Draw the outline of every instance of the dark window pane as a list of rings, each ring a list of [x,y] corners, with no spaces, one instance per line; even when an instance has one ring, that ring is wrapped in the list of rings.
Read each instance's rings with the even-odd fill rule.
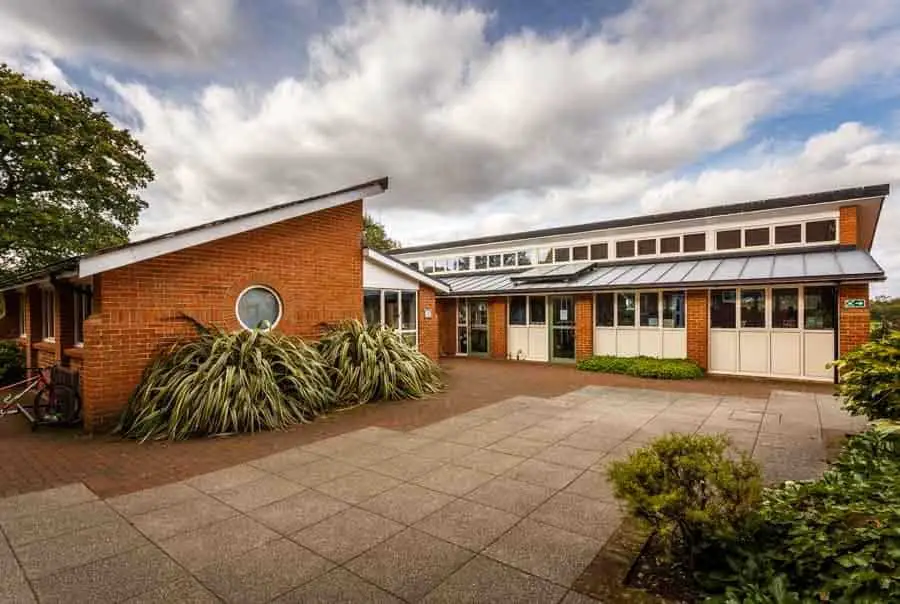
[[[640,294],[640,326],[645,327],[659,327],[659,300],[658,293],[654,292]]]
[[[656,254],[656,239],[638,240],[638,255],[651,255]]]
[[[684,328],[685,324],[685,293],[682,291],[669,291],[663,293],[663,328]]]
[[[516,253],[503,253],[503,266],[505,267],[516,266]]]
[[[528,266],[533,264],[532,254],[528,250],[518,251],[518,257],[517,261],[519,266]]]
[[[741,247],[741,230],[731,230],[729,231],[721,231],[716,233],[716,244],[718,250],[737,249]]]
[[[384,291],[384,323],[390,327],[397,328],[399,327],[399,292],[395,291]]]
[[[601,243],[599,244],[594,244],[590,246],[590,260],[600,260],[608,258],[608,243]]]
[[[635,294],[631,293],[619,293],[617,296],[617,325],[621,327],[626,326],[635,326]]]
[[[457,270],[461,271],[470,270],[470,256],[464,256],[457,259]]]
[[[493,254],[488,257],[488,268],[497,268],[501,266],[501,254]]]
[[[806,242],[830,242],[836,240],[836,224],[835,220],[826,220],[824,221],[816,221],[806,223]]]
[[[411,269],[418,270],[419,268],[419,262],[415,261],[408,263]]]
[[[572,260],[578,261],[581,260],[588,260],[588,250],[587,246],[577,246],[572,248]]]
[[[806,287],[804,294],[804,325],[805,329],[813,330],[818,329],[834,329],[835,295],[835,289],[832,287]]]
[[[281,305],[277,296],[270,290],[260,287],[252,287],[241,294],[238,300],[237,315],[240,322],[246,329],[268,329],[277,323],[281,312]],[[44,333],[44,337],[53,337],[54,330],[53,311],[54,298],[51,291],[44,291],[45,295],[49,296],[48,301],[45,305],[45,312],[41,313],[44,318],[50,320],[50,324]]]
[[[417,323],[417,315],[416,292],[401,292],[401,328],[404,330],[415,330]]]
[[[732,329],[736,327],[736,290],[731,289],[727,290],[713,290],[711,294],[710,317],[710,324],[712,328],[721,328]]]
[[[762,246],[769,245],[770,230],[767,226],[762,228],[745,229],[744,234],[745,246]]]
[[[633,257],[635,254],[635,243],[632,239],[628,241],[622,241],[616,242],[616,258],[629,257]]]
[[[433,273],[434,271],[434,261],[432,260],[427,260],[423,261],[423,272],[428,273]]]
[[[546,322],[546,298],[542,296],[533,297],[529,297],[529,323],[532,325],[544,325]]]
[[[596,326],[601,327],[614,327],[614,300],[615,294],[611,293],[601,293],[596,295]]]
[[[683,240],[683,246],[684,252],[703,252],[706,248],[706,235],[703,233],[699,233],[693,234],[684,235]]]
[[[446,268],[447,261],[444,259],[438,259],[434,261],[434,272],[436,273],[445,272]]]
[[[793,225],[775,226],[775,243],[778,244],[799,243],[801,241],[802,229],[800,224]]]
[[[527,298],[524,296],[517,296],[509,298],[509,325],[526,325],[527,309]]]
[[[798,307],[799,294],[796,288],[772,289],[773,306],[772,313],[772,327],[776,329],[794,329],[798,327]]]
[[[475,269],[486,269],[488,263],[487,256],[482,255],[480,256],[475,256]]]
[[[468,306],[466,300],[457,300],[457,325],[466,325],[468,317]]]
[[[765,290],[753,290],[745,289],[741,291],[741,327],[746,328],[764,328],[766,311]]]
[[[538,264],[546,264],[551,263],[553,258],[552,249],[548,248],[540,248],[537,250],[538,260]]]
[[[570,248],[555,248],[554,251],[554,262],[565,262],[569,261],[570,257]]]
[[[679,237],[665,237],[660,239],[660,253],[680,253],[680,245],[681,241]]]

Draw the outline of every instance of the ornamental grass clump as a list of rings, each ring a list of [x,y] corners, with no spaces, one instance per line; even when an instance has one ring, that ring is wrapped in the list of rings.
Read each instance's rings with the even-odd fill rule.
[[[146,369],[121,418],[118,431],[129,438],[181,440],[193,436],[226,434],[281,429],[297,423],[309,421],[334,405],[335,397],[327,371],[318,350],[297,338],[275,332],[258,330],[230,332],[217,328],[197,325],[200,338],[178,342],[157,354]]]
[[[437,392],[443,388],[440,370],[436,363],[407,343],[396,330],[380,325],[365,326],[361,322],[353,320],[344,322],[329,330],[320,341],[319,349],[330,373],[333,387],[339,400],[348,403],[364,403],[374,400],[386,400],[420,398],[428,394]]]

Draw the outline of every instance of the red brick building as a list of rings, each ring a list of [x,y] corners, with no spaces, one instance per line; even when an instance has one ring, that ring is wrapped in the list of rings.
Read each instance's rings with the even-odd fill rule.
[[[393,256],[449,284],[451,291],[439,295],[441,354],[569,363],[595,354],[693,359],[711,373],[792,379],[830,381],[836,377],[827,363],[869,339],[869,283],[886,278],[870,253],[888,184],[825,192],[404,248],[393,252]]]
[[[57,364],[78,372],[86,430],[102,429],[115,422],[153,352],[160,346],[193,332],[183,315],[233,329],[255,327],[263,321],[284,332],[315,340],[325,325],[353,317],[383,322],[401,330],[405,338],[431,357],[438,358],[439,319],[434,292],[450,292],[444,283],[363,245],[363,199],[385,191],[388,179],[384,179],[74,258],[0,284],[5,310],[0,321],[0,338],[16,338],[25,351],[29,368]]]

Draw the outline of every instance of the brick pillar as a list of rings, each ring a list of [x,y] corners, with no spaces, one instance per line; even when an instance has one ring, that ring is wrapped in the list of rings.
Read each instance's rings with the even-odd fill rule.
[[[862,284],[841,284],[838,289],[838,299],[839,357],[869,341],[870,331],[869,285],[864,283]],[[844,308],[845,299],[864,299],[868,302],[865,308]]]
[[[440,314],[437,307],[434,289],[422,286],[418,293],[418,346],[420,351],[435,361],[438,359],[439,353]]]
[[[840,208],[839,221],[839,236],[841,245],[857,247],[859,245],[858,224],[858,206],[845,206]]]
[[[507,298],[503,297],[489,299],[490,358],[506,359],[508,342],[507,333]]]
[[[704,369],[708,369],[709,355],[709,327],[708,290],[688,290],[686,294],[686,317],[687,357],[695,362]]]
[[[457,353],[456,314],[456,300],[444,298],[437,300],[437,312],[440,318],[439,329],[439,352],[440,356],[452,356]]]
[[[577,295],[575,299],[575,344],[576,360],[581,360],[593,356],[594,345],[593,342],[594,333],[593,318],[593,296],[589,294]]]

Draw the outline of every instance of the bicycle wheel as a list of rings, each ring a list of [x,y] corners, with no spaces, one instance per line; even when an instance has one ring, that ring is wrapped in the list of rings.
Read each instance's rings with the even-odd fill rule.
[[[35,398],[33,407],[36,423],[59,423],[68,424],[75,423],[79,418],[81,404],[80,398],[75,390],[69,386],[58,384],[54,384],[42,390]]]

